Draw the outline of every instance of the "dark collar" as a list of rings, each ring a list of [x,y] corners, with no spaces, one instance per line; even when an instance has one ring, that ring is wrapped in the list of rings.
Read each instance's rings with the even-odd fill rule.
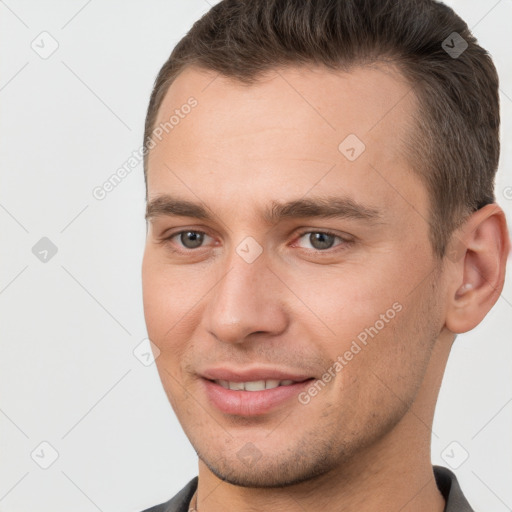
[[[465,497],[454,473],[446,468],[439,466],[434,466],[434,473],[437,485],[446,502],[445,511],[443,512],[474,512]]]
[[[434,466],[434,473],[437,485],[446,502],[446,506],[444,512],[474,512],[463,494],[455,474],[446,468],[439,466]],[[188,512],[189,505],[198,483],[198,477],[196,476],[177,494],[169,501],[163,504],[148,509],[143,512]]]

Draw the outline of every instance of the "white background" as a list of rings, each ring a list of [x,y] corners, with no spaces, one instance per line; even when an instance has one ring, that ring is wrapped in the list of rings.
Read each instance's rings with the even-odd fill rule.
[[[146,336],[141,299],[140,267],[145,235],[143,170],[140,164],[101,202],[92,197],[92,189],[107,180],[141,145],[145,113],[154,77],[178,40],[209,7],[205,0],[186,1],[56,0],[48,1],[0,0],[0,33],[1,169],[0,206],[1,242],[0,305],[2,312],[0,367],[0,512],[115,511],[134,512],[168,499],[197,473],[196,457],[165,397],[154,365],[146,367],[132,353]],[[510,278],[500,300],[482,324],[470,334],[459,337],[448,366],[435,419],[432,453],[434,462],[446,465],[442,453],[457,464],[469,455],[456,471],[464,490],[476,510],[502,512],[512,509],[512,385],[511,374],[512,282]],[[502,130],[502,159],[496,188],[498,200],[512,220],[512,202],[503,191],[512,186],[512,69],[510,65],[512,0],[461,0],[448,2],[468,23],[483,46],[491,52],[501,78]],[[57,254],[44,264],[31,251],[41,237],[48,237],[58,249]],[[60,46],[45,60],[31,48],[32,41],[42,46],[48,51],[54,38]],[[60,455],[47,470],[37,465],[51,462],[52,449],[39,444],[46,440]]]

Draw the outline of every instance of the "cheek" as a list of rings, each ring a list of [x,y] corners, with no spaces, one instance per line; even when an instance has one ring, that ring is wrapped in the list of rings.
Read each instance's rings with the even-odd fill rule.
[[[293,318],[300,323],[300,331],[309,333],[307,338],[316,344],[316,349],[324,354],[326,360],[339,363],[333,372],[341,374],[335,386],[345,390],[357,384],[351,392],[364,396],[365,400],[378,405],[379,400],[392,401],[394,390],[408,402],[415,392],[425,370],[434,338],[428,323],[433,320],[428,298],[410,295],[411,280],[392,264],[385,268],[370,268],[363,272],[357,267],[326,271],[322,275],[318,271],[288,277],[289,286],[302,301],[295,301]]]
[[[401,299],[400,310],[382,329],[378,329],[382,324],[374,324],[374,329],[364,331],[369,334],[365,345],[358,356],[354,357],[353,366],[347,366],[347,376],[351,383],[357,382],[358,394],[364,398],[363,402],[372,405],[375,411],[395,410],[405,412],[414,401],[423,381],[431,355],[436,336],[430,323],[434,321],[432,308],[427,303],[414,301]]]
[[[376,331],[380,332],[389,328],[400,314],[400,299],[404,294],[400,291],[401,284],[397,276],[391,277],[394,269],[366,269],[359,265],[348,265],[339,268],[317,267],[303,268],[301,272],[288,272],[283,279],[294,293],[289,303],[293,311],[292,317],[301,324],[301,328],[311,332],[313,338],[321,336],[332,359],[348,348],[351,341],[357,339],[363,341]]]
[[[186,266],[170,266],[158,256],[147,250],[144,256],[142,271],[142,281],[144,313],[149,337],[158,344],[167,343],[170,337],[178,339],[176,333],[182,331],[188,322],[188,318],[193,315],[194,307],[204,295],[204,291],[198,288],[202,282],[197,275],[189,276],[187,272]]]

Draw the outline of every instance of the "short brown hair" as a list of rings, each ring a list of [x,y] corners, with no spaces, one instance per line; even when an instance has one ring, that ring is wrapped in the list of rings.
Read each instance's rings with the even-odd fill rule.
[[[430,196],[430,237],[434,251],[440,258],[444,255],[449,236],[468,214],[494,201],[494,181],[499,159],[499,89],[496,69],[489,54],[479,45],[466,24],[452,9],[435,0],[222,0],[207,12],[179,42],[157,76],[151,96],[145,124],[144,145],[145,149],[144,170],[147,185],[147,163],[148,145],[160,106],[169,87],[185,67],[194,66],[219,73],[247,84],[254,83],[265,71],[288,65],[319,64],[331,69],[348,71],[354,66],[386,61],[397,67],[414,89],[419,103],[414,128],[404,143],[411,165],[425,183]],[[459,55],[449,51],[457,43],[468,47]]]

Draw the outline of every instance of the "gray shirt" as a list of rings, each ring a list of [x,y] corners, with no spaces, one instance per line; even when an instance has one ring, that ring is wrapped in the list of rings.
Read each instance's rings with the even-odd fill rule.
[[[439,466],[434,466],[434,473],[437,485],[446,502],[446,506],[444,512],[474,512],[464,496],[454,473],[446,468]],[[153,507],[143,512],[187,512],[193,495],[197,487],[198,477],[196,476],[177,494],[169,501]]]

